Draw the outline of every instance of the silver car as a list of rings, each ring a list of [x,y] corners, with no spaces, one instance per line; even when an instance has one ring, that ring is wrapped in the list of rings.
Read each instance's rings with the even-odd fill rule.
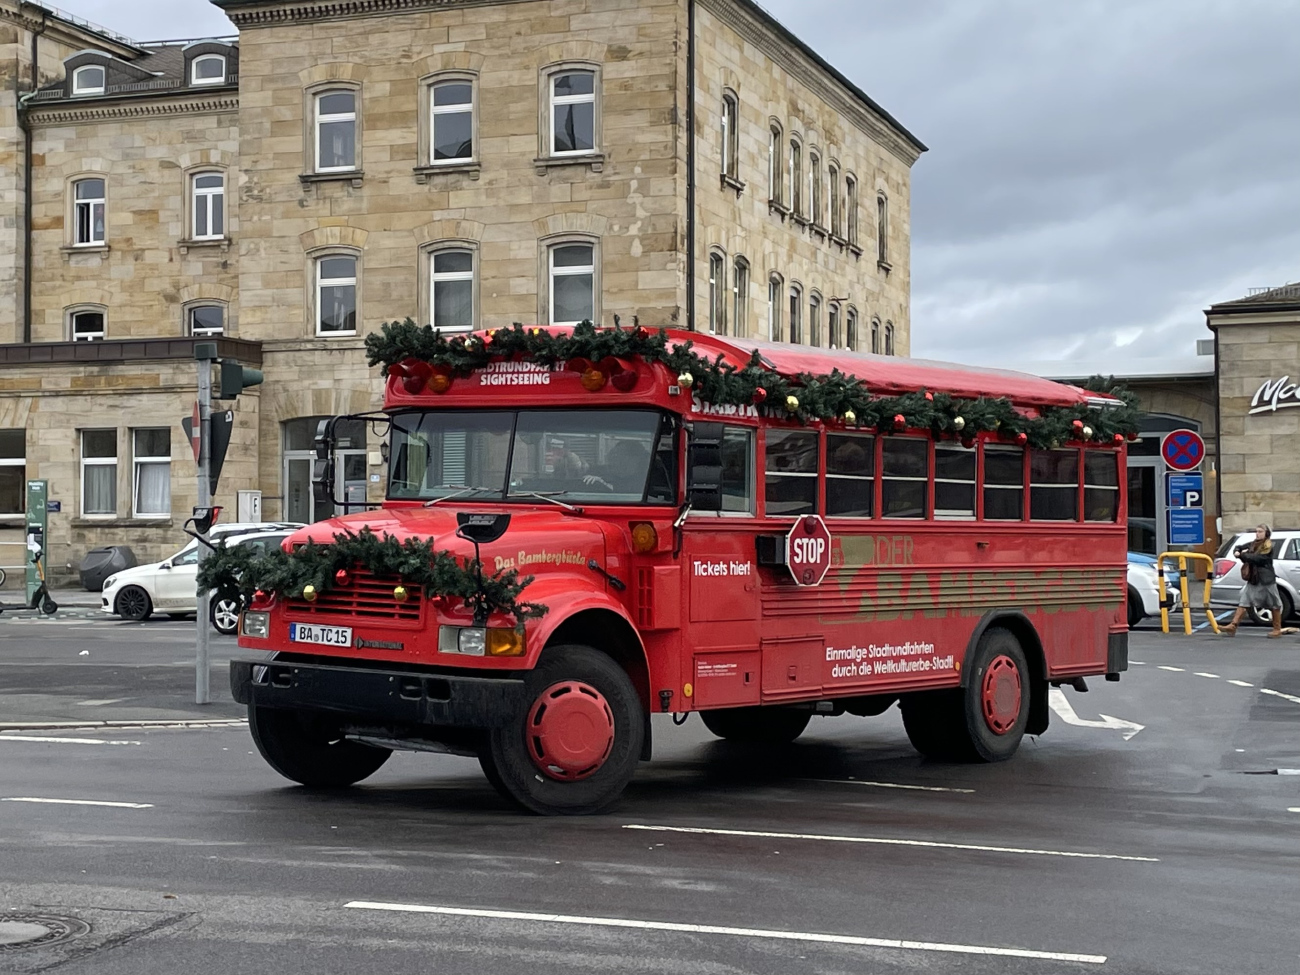
[[[1275,570],[1278,588],[1282,601],[1283,621],[1292,617],[1300,603],[1300,530],[1279,530],[1272,534]],[[1241,575],[1241,562],[1233,554],[1238,546],[1250,544],[1254,539],[1254,530],[1237,533],[1225,539],[1216,554],[1215,573],[1211,591],[1211,606],[1220,609],[1235,607],[1244,584]],[[1251,620],[1261,625],[1272,625],[1272,611],[1266,609],[1257,611],[1252,609],[1249,613]]]

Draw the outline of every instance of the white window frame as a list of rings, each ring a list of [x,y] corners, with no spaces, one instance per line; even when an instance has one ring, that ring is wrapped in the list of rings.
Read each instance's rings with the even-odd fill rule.
[[[791,283],[788,296],[789,304],[789,344],[803,344],[803,322],[802,309],[804,296],[802,286],[797,283]]]
[[[454,326],[440,329],[448,333],[471,331],[476,327],[478,311],[476,296],[477,252],[472,248],[460,246],[444,246],[430,251],[428,259],[429,281],[429,321],[435,329],[440,328],[435,322],[436,312],[436,294],[439,283],[450,283],[468,281],[470,285],[470,324],[464,327]],[[459,252],[470,256],[470,271],[440,272],[435,271],[437,256]]]
[[[106,90],[107,74],[107,67],[102,64],[87,64],[74,69],[72,83],[72,95],[85,95],[104,94]],[[101,74],[101,83],[97,86],[83,86],[79,80],[83,73],[89,70],[98,70]]]
[[[783,201],[783,177],[782,164],[785,142],[783,129],[777,122],[771,122],[769,133],[769,158],[768,162],[769,192],[769,202],[780,206]]]
[[[743,256],[735,256],[732,267],[732,311],[731,324],[732,334],[737,337],[747,337],[748,333],[747,315],[750,274],[750,265]]]
[[[821,294],[815,291],[810,293],[808,301],[807,322],[808,344],[813,347],[821,347],[821,314],[824,302]]]
[[[208,301],[195,304],[187,307],[185,311],[185,328],[188,335],[202,337],[226,335],[227,315],[227,307],[221,303]],[[205,327],[196,330],[194,324],[194,313],[204,308],[215,308],[221,311],[222,317],[222,326],[219,330]]]
[[[359,256],[351,253],[326,253],[314,256],[315,302],[314,312],[316,337],[325,337],[329,338],[355,336],[358,332],[357,326],[350,330],[325,330],[322,326],[322,292],[325,287],[341,287],[352,286],[354,294],[354,326],[359,323]],[[345,259],[353,261],[353,273],[350,277],[323,279],[323,262],[333,259]]]
[[[725,254],[715,250],[709,254],[709,329],[713,335],[727,335],[726,293],[727,289],[725,278],[727,261]]]
[[[331,87],[312,92],[313,120],[313,149],[315,166],[314,171],[318,173],[349,172],[356,171],[360,145],[357,107],[360,93],[358,89],[349,87]],[[321,124],[351,121],[353,128],[353,160],[351,165],[327,167],[321,165]],[[345,113],[322,114],[321,109],[322,100],[327,96],[348,92],[353,98],[353,111]]]
[[[878,318],[872,318],[870,328],[870,344],[871,342],[870,352],[874,354],[880,354],[881,350],[880,343],[881,323]]]
[[[594,69],[583,67],[559,68],[549,75],[547,79],[549,111],[547,128],[548,136],[548,155],[558,158],[584,156],[599,152],[599,109],[597,105],[597,91],[599,87],[599,79]],[[592,104],[592,149],[556,150],[555,118],[555,107],[565,105]],[[593,91],[589,94],[569,95],[556,95],[555,90],[558,79],[575,74],[591,75]]]
[[[888,197],[883,193],[878,193],[877,200],[877,257],[878,263],[883,265],[888,263],[888,226],[889,222],[888,207]]]
[[[789,177],[791,189],[789,204],[792,213],[802,218],[803,204],[803,157],[802,144],[797,137],[792,137],[790,141],[789,154]]]
[[[778,342],[782,340],[782,312],[786,296],[784,281],[780,275],[775,272],[769,275],[768,303],[769,341]]]
[[[107,225],[106,200],[107,180],[100,176],[88,176],[72,181],[73,209],[73,245],[79,247],[101,247],[105,244]],[[103,188],[100,196],[81,199],[78,195],[78,187],[92,181],[99,181]],[[100,214],[101,234],[97,239],[95,235],[95,210],[97,206]],[[87,239],[81,239],[82,218],[81,214],[84,207],[87,214],[86,222]]]
[[[851,306],[846,310],[845,323],[845,338],[846,348],[852,351],[860,351],[861,337],[859,333],[860,322],[857,309]]]
[[[809,220],[815,226],[821,227],[824,215],[822,211],[821,166],[821,154],[815,150],[810,150],[808,154],[808,194]]]
[[[845,237],[851,246],[857,246],[858,242],[859,217],[858,210],[858,180],[851,174],[845,174],[845,195],[846,217]]]
[[[886,322],[884,328],[884,354],[891,356],[895,355],[895,332],[893,322]]]
[[[841,304],[836,301],[830,301],[828,307],[827,344],[829,348],[836,349],[848,347],[843,335],[843,313]]]
[[[222,55],[209,53],[197,56],[191,60],[190,85],[195,86],[217,85],[225,83],[227,78],[227,58]],[[203,62],[216,60],[221,64],[221,74],[214,78],[200,78],[198,74],[198,65]]]
[[[80,513],[83,518],[92,519],[112,519],[117,517],[117,491],[118,443],[117,430],[110,428],[87,428],[79,431],[80,475]],[[114,502],[114,510],[110,512],[86,512],[86,468],[94,466],[109,466],[113,468]],[[115,448],[113,457],[90,458],[85,455],[86,433],[113,432]]]
[[[832,236],[842,239],[842,222],[840,183],[841,172],[837,163],[831,162],[828,168],[829,196],[829,228]]]
[[[549,323],[553,325],[577,325],[577,321],[556,321],[555,307],[556,301],[556,291],[555,282],[557,277],[578,276],[584,274],[590,275],[592,291],[591,301],[593,321],[598,314],[596,265],[597,259],[597,246],[592,240],[561,240],[548,245],[547,250],[548,282],[549,287],[548,302],[548,313]],[[572,246],[581,246],[590,248],[592,264],[587,265],[563,267],[557,270],[554,260],[557,249]]]
[[[99,341],[105,341],[107,329],[107,313],[105,309],[93,307],[71,308],[67,313],[68,340],[74,342]],[[90,314],[99,315],[101,319],[101,326],[100,331],[89,333],[79,338],[76,329],[76,320],[79,315],[88,315]]]
[[[172,458],[170,452],[165,456],[141,456],[136,453],[136,434],[149,430],[166,430],[170,444],[170,428],[141,427],[129,430],[132,453],[132,507],[133,517],[140,519],[169,519],[171,515],[170,505],[171,499],[170,482],[171,464]],[[150,466],[166,466],[168,475],[168,510],[164,512],[144,512],[140,510],[139,498],[141,467]]]
[[[720,171],[723,176],[736,179],[738,172],[738,149],[739,99],[735,93],[729,90],[723,94],[721,118],[721,164]]]
[[[25,468],[27,462],[25,454],[25,430],[19,429],[15,431],[21,434],[23,442],[23,457],[0,457],[0,468],[7,468],[12,467]],[[7,511],[0,510],[0,523],[6,520],[21,519],[25,513],[25,506],[23,496],[24,492],[20,490],[18,503],[19,509],[12,511]],[[20,476],[20,483],[25,483],[25,476]],[[13,432],[16,428],[8,428]]]
[[[428,161],[430,166],[442,166],[457,165],[474,161],[478,156],[477,114],[477,85],[473,78],[458,76],[440,76],[428,84],[429,124],[428,149]],[[436,158],[436,132],[438,115],[468,114],[470,118],[471,150],[469,155],[443,159]],[[450,85],[466,85],[470,87],[470,98],[468,103],[457,103],[453,105],[437,105],[435,93],[438,88]]]
[[[225,200],[226,177],[224,171],[208,170],[191,174],[191,231],[193,240],[219,240],[225,238],[226,211]],[[221,229],[217,232],[213,233],[213,199],[216,195],[222,197],[221,220]],[[222,184],[218,187],[199,187],[198,180],[207,177],[219,177]],[[202,234],[198,232],[199,215],[201,211],[206,216],[208,232]]]

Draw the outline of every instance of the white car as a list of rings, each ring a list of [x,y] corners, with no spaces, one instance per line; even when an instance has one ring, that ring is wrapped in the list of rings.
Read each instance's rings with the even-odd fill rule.
[[[1275,575],[1282,604],[1284,622],[1294,615],[1300,606],[1300,531],[1280,529],[1272,533]],[[1215,573],[1211,591],[1211,605],[1217,609],[1225,609],[1236,606],[1244,583],[1241,576],[1241,562],[1234,554],[1237,547],[1253,543],[1255,536],[1253,530],[1240,532],[1225,538],[1216,554]],[[1272,625],[1272,611],[1251,609],[1248,617],[1257,625]]]
[[[1130,557],[1127,568],[1127,606],[1128,624],[1131,629],[1148,616],[1158,616],[1160,612],[1159,576],[1154,566],[1143,561],[1136,561]],[[1170,612],[1181,606],[1181,599],[1177,585],[1177,573],[1170,574],[1167,568],[1165,583],[1171,601]]]
[[[155,610],[173,616],[194,615],[197,610],[197,582],[198,542],[193,540],[172,557],[161,562],[123,570],[109,577],[103,585],[101,611],[132,621],[145,621]],[[213,527],[209,537],[214,541],[223,540],[230,545],[253,546],[261,553],[279,547],[282,541],[302,525],[288,522],[238,524]],[[214,627],[224,635],[237,632],[240,607],[234,600],[212,599],[211,616]]]

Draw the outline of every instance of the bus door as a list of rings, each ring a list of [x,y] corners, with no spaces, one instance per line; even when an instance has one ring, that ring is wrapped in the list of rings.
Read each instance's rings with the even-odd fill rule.
[[[683,648],[691,660],[684,662],[685,679],[692,684],[691,703],[698,709],[758,704],[761,696],[760,615],[760,583],[756,559],[755,428],[714,422],[695,422],[688,440],[687,499],[691,507],[680,527],[685,613]]]

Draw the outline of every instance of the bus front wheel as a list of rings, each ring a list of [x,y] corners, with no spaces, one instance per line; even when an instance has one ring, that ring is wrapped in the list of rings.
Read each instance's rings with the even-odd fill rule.
[[[701,717],[708,730],[718,737],[733,741],[768,744],[784,744],[792,742],[800,736],[806,728],[811,718],[811,712],[773,707],[743,707],[701,712]]]
[[[392,753],[387,749],[377,748],[344,739],[338,726],[323,716],[302,711],[249,706],[249,723],[252,736],[260,752],[269,765],[286,778],[312,788],[339,788],[349,786],[370,776],[384,764]]]
[[[589,646],[571,645],[549,648],[525,679],[525,706],[512,722],[489,733],[479,760],[491,784],[509,798],[536,813],[579,815],[603,811],[619,798],[634,773],[641,755],[645,724],[640,698],[627,673],[610,657]]]
[[[1009,759],[1018,748],[1026,729],[1032,687],[1028,664],[1023,650],[1015,636],[1005,629],[991,628],[985,632],[975,650],[967,660],[968,675],[966,687],[907,695],[900,701],[905,729],[915,748],[928,758],[942,761],[993,762]]]

